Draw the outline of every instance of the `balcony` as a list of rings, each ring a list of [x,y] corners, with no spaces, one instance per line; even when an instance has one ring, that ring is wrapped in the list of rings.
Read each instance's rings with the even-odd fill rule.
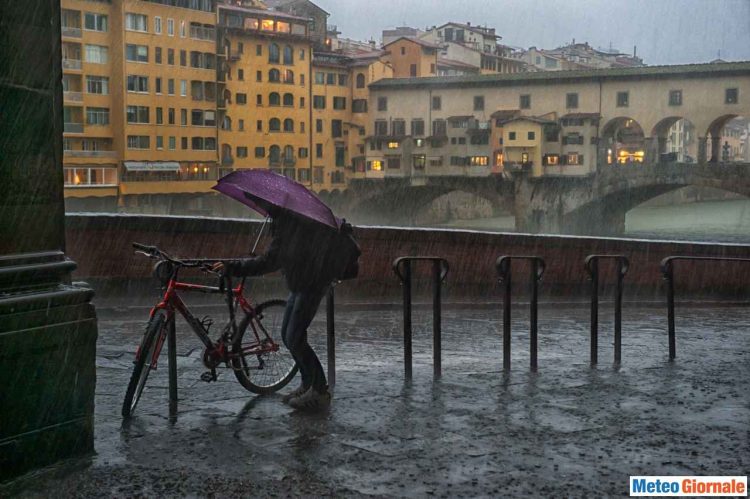
[[[64,123],[64,133],[83,133],[84,129],[84,127],[83,123]]]
[[[83,101],[82,92],[78,91],[65,91],[64,90],[63,95],[65,101],[76,102],[81,102]]]
[[[65,150],[64,153],[65,156],[73,157],[90,158],[117,158],[117,151],[111,151],[101,150],[97,151],[87,150]]]
[[[62,61],[62,65],[63,69],[74,70],[79,70],[81,69],[82,61],[78,59],[65,59],[65,57]]]
[[[63,37],[78,38],[82,38],[82,31],[80,27],[76,27],[62,26],[61,29],[61,34]]]
[[[283,157],[283,165],[288,167],[292,167],[296,165],[296,158],[292,156],[293,157]]]

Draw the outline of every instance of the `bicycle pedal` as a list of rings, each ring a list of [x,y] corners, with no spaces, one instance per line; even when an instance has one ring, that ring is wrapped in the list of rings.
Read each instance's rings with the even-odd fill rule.
[[[212,371],[207,371],[203,373],[202,373],[200,377],[201,381],[208,382],[216,381],[217,380],[216,371],[214,370],[210,370]]]

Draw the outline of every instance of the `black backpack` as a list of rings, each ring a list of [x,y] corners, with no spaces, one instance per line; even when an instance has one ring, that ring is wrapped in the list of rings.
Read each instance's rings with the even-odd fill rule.
[[[336,265],[337,270],[335,277],[340,280],[348,280],[356,278],[359,273],[359,258],[361,255],[361,249],[356,239],[353,234],[353,226],[344,219],[340,227],[336,243],[336,258],[338,261]]]

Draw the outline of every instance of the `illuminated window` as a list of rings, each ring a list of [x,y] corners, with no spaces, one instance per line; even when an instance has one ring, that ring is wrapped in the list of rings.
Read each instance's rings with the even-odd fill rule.
[[[395,149],[399,147],[399,142],[389,142],[388,144],[388,148],[391,149]]]
[[[414,142],[415,147],[423,147],[424,143],[424,139],[415,139]]]
[[[276,24],[276,31],[285,33],[289,33],[291,29],[289,23],[283,22],[278,21]]]
[[[474,156],[470,157],[470,165],[473,166],[487,166],[489,163],[489,157],[485,156]]]
[[[261,30],[266,31],[273,31],[274,29],[274,21],[269,19],[263,19],[260,24],[261,28]]]
[[[256,30],[258,29],[259,23],[258,19],[252,18],[245,18],[243,24],[245,29],[249,29]]]
[[[559,163],[559,155],[553,154],[548,154],[550,155],[545,155],[543,158],[543,165],[547,166],[551,166],[558,165]]]
[[[413,168],[418,169],[424,169],[426,164],[426,155],[422,154],[417,154],[419,155],[413,155],[412,158],[412,162]]]
[[[374,160],[370,162],[370,169],[373,171],[382,171],[382,161],[380,160]]]
[[[524,153],[526,152],[522,153],[521,160],[522,163],[525,164],[529,162],[529,157],[528,153]]]
[[[578,165],[582,164],[583,156],[577,153],[569,153],[567,156],[567,164],[570,165]]]

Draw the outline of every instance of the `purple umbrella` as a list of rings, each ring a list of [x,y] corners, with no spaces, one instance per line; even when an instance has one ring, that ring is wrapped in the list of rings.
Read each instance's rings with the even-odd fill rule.
[[[287,177],[265,169],[252,169],[235,171],[221,178],[212,189],[222,193],[246,205],[263,215],[267,216],[268,212],[261,204],[266,203],[288,211],[336,229],[340,227],[340,222],[333,214],[330,208],[317,198],[312,192],[302,185]]]

